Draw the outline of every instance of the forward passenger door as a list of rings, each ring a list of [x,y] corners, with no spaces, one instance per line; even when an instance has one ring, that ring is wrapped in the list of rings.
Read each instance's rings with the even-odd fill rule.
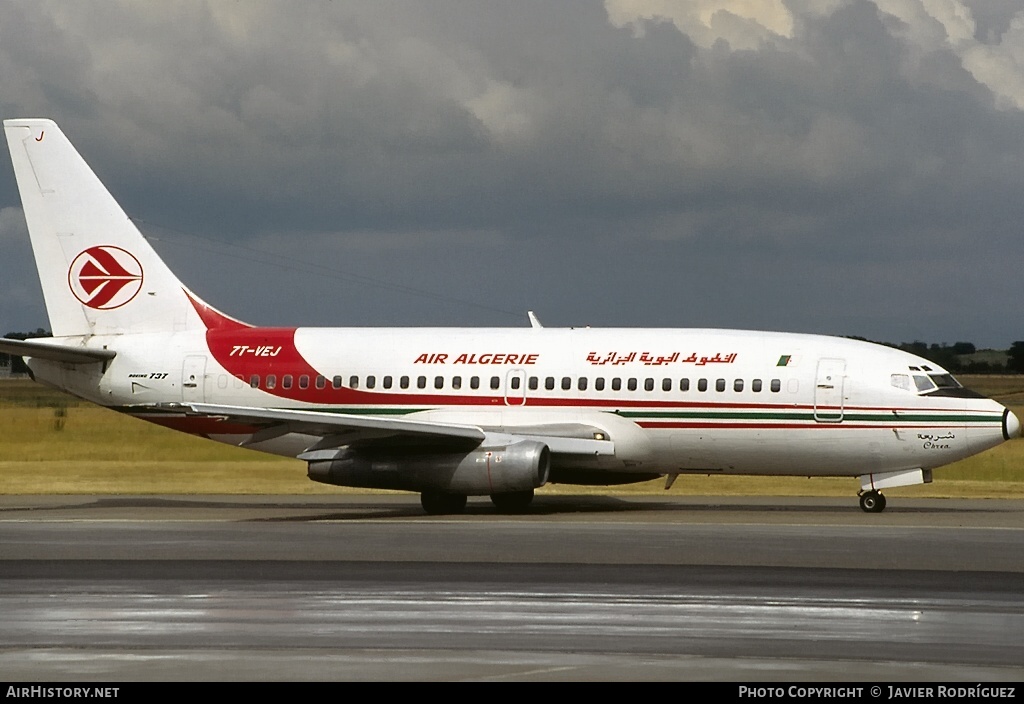
[[[814,417],[817,422],[837,423],[842,421],[844,416],[844,402],[845,360],[839,359],[822,358],[818,362],[816,374],[814,401]]]

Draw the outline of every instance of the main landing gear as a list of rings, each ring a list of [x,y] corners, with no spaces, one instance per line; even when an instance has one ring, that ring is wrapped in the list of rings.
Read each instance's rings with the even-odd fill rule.
[[[875,490],[865,491],[860,493],[860,506],[863,511],[870,513],[880,513],[886,508],[886,499],[881,493]]]
[[[534,498],[534,490],[531,489],[523,491],[494,494],[490,495],[491,501],[499,512],[505,514],[518,514],[526,511]]]
[[[431,515],[442,515],[461,514],[465,509],[467,502],[467,495],[431,491],[421,493],[421,504],[425,512]],[[531,490],[493,494],[489,497],[498,511],[505,514],[516,514],[526,512],[534,497],[534,490]]]
[[[439,492],[423,492],[421,495],[421,504],[426,513],[433,515],[460,514],[463,512],[467,503],[467,496],[462,494],[454,494]]]

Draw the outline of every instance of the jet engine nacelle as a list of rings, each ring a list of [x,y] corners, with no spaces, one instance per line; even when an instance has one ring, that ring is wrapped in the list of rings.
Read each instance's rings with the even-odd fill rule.
[[[411,454],[347,449],[330,459],[309,461],[308,475],[311,480],[328,484],[356,487],[401,490],[420,492],[431,491],[468,495],[485,495],[527,491],[544,485],[548,480],[550,468],[550,451],[544,443],[524,440],[506,446],[477,449],[467,453],[447,454]]]

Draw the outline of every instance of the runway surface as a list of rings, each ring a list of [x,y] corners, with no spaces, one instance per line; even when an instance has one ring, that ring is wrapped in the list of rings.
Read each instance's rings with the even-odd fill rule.
[[[723,680],[964,681],[1020,680],[1024,672],[1024,501],[891,499],[884,514],[863,514],[851,499],[541,496],[526,516],[499,516],[487,501],[473,501],[463,517],[427,517],[414,496],[252,497],[75,497],[0,497],[0,671],[11,680]]]

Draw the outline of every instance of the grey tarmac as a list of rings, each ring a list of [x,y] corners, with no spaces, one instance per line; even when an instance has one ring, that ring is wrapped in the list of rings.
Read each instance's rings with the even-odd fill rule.
[[[806,498],[541,496],[525,516],[500,515],[485,501],[471,501],[466,515],[451,517],[424,516],[415,496],[0,496],[0,669],[10,678],[28,680],[681,680],[1020,680],[1024,670],[1024,501],[891,499],[886,513],[866,515],[849,499]]]

